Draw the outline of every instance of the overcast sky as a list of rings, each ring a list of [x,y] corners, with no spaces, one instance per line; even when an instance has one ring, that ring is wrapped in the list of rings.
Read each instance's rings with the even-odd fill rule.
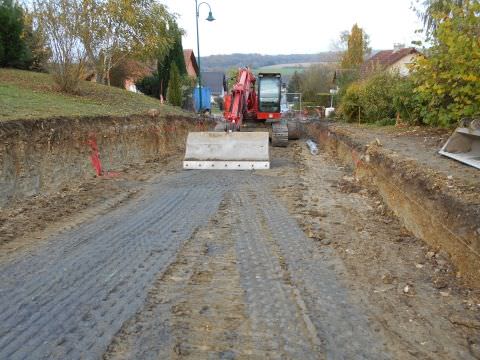
[[[391,49],[394,43],[404,43],[408,46],[412,40],[419,39],[413,32],[422,26],[411,7],[412,0],[334,0],[329,1],[317,0],[207,0],[217,21],[209,22],[204,20],[208,15],[208,6],[204,5],[200,6],[200,35],[201,55],[240,53],[282,54],[299,53],[314,53],[331,50],[332,41],[336,41],[342,30],[350,29],[354,23],[358,23],[370,35],[372,49]],[[195,0],[159,0],[179,15],[179,23],[186,32],[183,42],[184,48],[193,48],[196,54]]]

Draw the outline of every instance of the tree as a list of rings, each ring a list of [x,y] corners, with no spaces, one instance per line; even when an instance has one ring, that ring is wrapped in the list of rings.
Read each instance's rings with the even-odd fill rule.
[[[171,26],[170,24],[171,32],[170,30],[171,36],[175,39],[170,51],[171,57],[171,61],[176,65],[180,75],[181,76],[187,75],[187,71],[185,61],[183,50],[182,40],[182,36],[183,32],[179,29],[177,24],[175,21],[171,21]]]
[[[446,17],[440,14],[435,15],[436,28],[432,31],[432,40],[433,44],[429,51],[428,57],[421,58],[415,65],[413,74],[416,86],[414,91],[424,105],[422,109],[422,116],[427,124],[447,126],[455,123],[463,117],[474,117],[480,115],[480,43],[479,39],[480,29],[480,2],[476,0],[464,0],[462,6],[452,6],[450,15]]]
[[[290,79],[287,88],[288,93],[297,93],[301,91],[301,86],[302,78],[300,74],[299,74],[296,70]]]
[[[168,86],[170,78],[171,66],[171,58],[169,52],[163,56],[163,57],[159,58],[157,66],[157,71],[159,86],[159,97],[162,102],[166,98]]]
[[[160,98],[162,101],[166,98],[167,92],[167,85],[169,84],[169,80],[172,64],[175,64],[181,76],[183,76],[187,74],[184,56],[183,53],[182,38],[182,31],[178,27],[177,23],[172,20],[169,26],[169,34],[174,40],[173,44],[168,52],[161,54],[158,58],[157,72],[159,80]]]
[[[182,106],[182,99],[181,78],[180,73],[176,64],[172,62],[170,73],[170,78],[168,86],[167,99],[170,104],[176,106]]]
[[[70,8],[75,10],[75,30],[83,51],[85,52],[88,65],[96,72],[98,82],[109,84],[110,80],[110,71],[114,66],[127,57],[142,59],[156,58],[159,54],[167,52],[173,44],[172,36],[168,36],[168,24],[174,17],[167,11],[166,7],[154,0],[70,0]],[[54,0],[34,0],[34,4],[40,4]]]
[[[84,69],[86,54],[79,37],[79,27],[80,21],[81,5],[78,1],[72,0],[38,0],[34,3],[35,9],[35,16],[41,27],[44,31],[50,48],[52,52],[52,69],[55,80],[62,91],[69,92],[76,92]]]
[[[43,72],[47,71],[48,65],[48,61],[51,57],[52,53],[47,43],[47,39],[44,32],[42,28],[37,25],[34,25],[34,18],[32,14],[26,11],[24,19],[25,22],[24,35],[25,42],[30,52],[31,58],[29,65],[29,69],[34,71]]]
[[[302,94],[302,100],[309,102],[318,102],[320,93],[321,94],[329,93],[332,83],[334,68],[328,65],[313,65],[308,68],[304,72],[301,77],[300,87],[300,91]]]
[[[433,32],[437,27],[440,22],[450,16],[454,7],[460,7],[467,2],[464,0],[423,0],[421,4],[424,9],[422,10],[417,10],[417,14],[421,17],[422,21],[423,21],[427,36],[431,36]],[[421,0],[417,0],[418,3]]]
[[[35,14],[36,21],[44,28],[50,45],[56,45],[57,49],[51,48],[58,61],[58,44],[61,40],[59,36],[63,31],[67,34],[69,44],[73,47],[68,51],[79,53],[83,56],[76,56],[77,60],[81,58],[83,66],[86,62],[96,71],[97,81],[110,85],[110,70],[123,59],[127,57],[142,59],[149,59],[154,58],[169,51],[174,41],[168,26],[174,19],[165,6],[154,0],[53,0],[34,0]],[[57,16],[49,16],[49,12]],[[56,27],[62,29],[57,32]],[[46,14],[48,19],[43,19]]]
[[[89,64],[97,71],[97,81],[109,84],[109,73],[113,67],[128,56],[140,59],[153,58],[169,50],[174,40],[169,36],[168,25],[174,18],[167,10],[165,6],[153,0],[70,0],[79,4],[79,15],[78,34],[85,49]]]
[[[24,39],[24,12],[20,5],[12,0],[0,0],[0,66],[7,67],[28,68],[31,58],[29,50]]]
[[[359,68],[364,61],[365,56],[369,54],[371,50],[368,45],[369,41],[369,37],[364,33],[363,29],[356,24],[354,24],[348,37],[345,32],[341,34],[341,40],[347,42],[347,48],[342,57],[341,66],[344,69],[350,69]]]

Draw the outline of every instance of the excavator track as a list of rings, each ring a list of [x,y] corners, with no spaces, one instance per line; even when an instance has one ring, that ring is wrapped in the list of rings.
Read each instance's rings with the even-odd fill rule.
[[[299,121],[295,119],[289,119],[287,124],[288,128],[288,139],[291,140],[297,140],[301,138],[302,134],[302,127]]]
[[[288,145],[288,127],[286,123],[273,123],[272,126],[272,146],[277,147],[287,147]]]

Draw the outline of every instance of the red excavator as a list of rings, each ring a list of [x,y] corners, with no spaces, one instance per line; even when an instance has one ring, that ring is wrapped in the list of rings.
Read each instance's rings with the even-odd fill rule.
[[[184,163],[184,169],[266,169],[270,168],[268,142],[270,136],[273,146],[286,147],[289,139],[299,138],[298,123],[288,123],[286,119],[282,119],[281,114],[282,83],[280,73],[259,73],[258,80],[249,68],[242,68],[238,70],[237,80],[231,91],[224,99],[224,121],[216,126],[217,132],[204,132],[190,133],[187,138],[186,153]],[[251,131],[262,127],[268,131]]]
[[[257,80],[253,73],[247,68],[241,68],[238,73],[237,81],[230,94],[226,95],[224,99],[225,113],[224,111],[225,127],[225,131],[240,131],[244,125],[244,120],[251,125],[268,124],[272,124],[272,146],[287,146],[288,142],[288,127],[286,122],[281,120],[280,103],[281,105],[281,75],[277,73],[260,73],[258,76],[258,94],[257,96],[256,85]]]

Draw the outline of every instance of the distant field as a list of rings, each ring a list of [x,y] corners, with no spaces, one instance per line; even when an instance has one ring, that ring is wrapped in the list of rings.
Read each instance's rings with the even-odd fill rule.
[[[56,117],[103,116],[107,115],[120,116],[140,114],[150,109],[161,107],[162,111],[167,114],[182,113],[180,109],[160,104],[158,100],[144,95],[132,93],[122,89],[88,82],[82,82],[77,95],[69,95],[59,92],[50,75],[25,71],[8,69],[0,69],[0,121],[15,119],[30,119]]]
[[[300,72],[306,71],[304,67],[285,67],[271,66],[267,66],[269,67],[264,67],[256,69],[255,70],[256,73],[265,72],[281,73],[284,76],[291,76],[293,75],[295,71]]]
[[[320,64],[331,65],[333,62],[304,62],[306,63],[284,64],[280,64],[262,67],[255,69],[255,73],[264,72],[274,72],[282,74],[282,76],[287,77],[291,77],[296,71],[300,73],[305,71],[309,67],[313,65],[322,65]]]

